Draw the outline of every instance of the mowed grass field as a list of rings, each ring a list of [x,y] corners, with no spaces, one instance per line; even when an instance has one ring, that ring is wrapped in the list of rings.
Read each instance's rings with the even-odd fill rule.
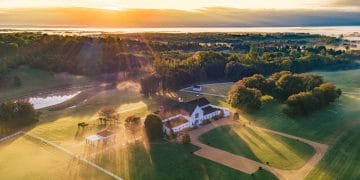
[[[310,145],[291,139],[249,127],[245,127],[237,125],[233,125],[231,126],[225,126],[214,129],[201,136],[200,139],[202,142],[214,147],[236,154],[246,157],[265,164],[268,163],[270,166],[282,169],[297,169],[303,166],[308,159],[316,152]]]
[[[22,136],[15,139],[0,144],[0,178],[3,179],[111,179],[109,176],[90,166],[85,164],[61,151],[36,139],[26,136]]]
[[[27,132],[52,142],[78,155],[87,159],[124,179],[167,179],[171,178],[178,179],[276,179],[271,173],[261,170],[252,175],[246,174],[230,168],[199,157],[191,153],[198,148],[191,145],[181,145],[168,143],[163,141],[150,143],[142,133],[136,135],[139,139],[134,142],[132,136],[127,133],[121,123],[114,130],[117,134],[116,143],[97,147],[91,147],[85,143],[85,137],[100,131],[105,128],[97,120],[97,112],[103,107],[111,106],[116,108],[122,123],[127,116],[135,115],[144,118],[147,114],[159,109],[155,100],[143,98],[139,91],[139,84],[130,81],[117,84],[117,89],[105,90],[97,93],[73,107],[55,111],[41,110],[40,122],[29,128]],[[0,179],[54,179],[111,179],[111,177],[52,146],[28,136],[19,136],[4,142],[0,142]],[[78,122],[85,122],[89,124],[85,129],[77,127]]]
[[[266,103],[258,112],[251,114],[241,113],[241,121],[255,123],[256,125],[305,138],[329,145],[329,149],[322,161],[319,164],[309,175],[307,179],[356,179],[360,177],[359,173],[360,166],[359,162],[360,150],[360,118],[360,70],[354,70],[327,72],[311,72],[318,74],[323,75],[325,80],[332,82],[343,91],[343,95],[336,102],[329,106],[306,117],[290,118],[281,112],[282,107],[281,103],[274,101]],[[224,98],[211,97],[210,100],[213,103],[223,104]],[[190,99],[196,96],[189,94],[185,96]]]

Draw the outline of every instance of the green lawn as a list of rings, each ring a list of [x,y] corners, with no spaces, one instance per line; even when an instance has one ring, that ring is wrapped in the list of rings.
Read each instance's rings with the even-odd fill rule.
[[[353,125],[353,128],[343,134],[335,143],[336,144],[331,145],[329,151],[325,156],[318,166],[308,175],[306,179],[312,180],[313,179],[349,179],[347,180],[354,179],[358,179],[360,176],[360,142],[359,144],[360,136],[360,124],[358,123]]]
[[[111,150],[94,157],[93,158],[94,162],[101,164],[104,167],[115,172],[126,179],[173,179],[260,179],[276,179],[273,175],[264,170],[258,171],[252,176],[202,158],[192,154],[192,152],[197,150],[197,147],[190,145],[186,145],[172,144],[164,142],[158,142],[148,145],[139,142],[123,149],[117,150]]]
[[[306,161],[315,153],[314,149],[310,145],[291,139],[252,128],[239,126],[224,126],[215,129],[201,136],[200,139],[203,143],[207,143],[211,146],[236,154],[264,163],[268,162],[270,166],[276,167],[282,169],[297,169],[303,166]]]

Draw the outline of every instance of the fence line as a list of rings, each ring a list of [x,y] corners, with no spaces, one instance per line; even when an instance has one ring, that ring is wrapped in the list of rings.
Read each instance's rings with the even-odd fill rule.
[[[0,139],[0,142],[5,141],[9,139],[24,133],[23,131],[19,131],[17,132],[7,136]]]
[[[188,90],[183,90],[183,89],[179,91],[184,92],[186,92],[191,93],[204,95],[213,96],[225,98],[228,96],[218,94],[214,94],[210,93],[199,92]]]
[[[62,151],[75,158],[77,158],[83,162],[87,164],[92,166],[97,169],[114,178],[114,179],[121,180],[121,178],[120,177],[105,169],[86,159],[77,155],[70,151],[58,145],[43,138],[36,135],[35,135],[28,133],[23,133],[26,135],[44,142]]]
[[[121,180],[121,178],[120,177],[105,169],[90,161],[84,158],[79,156],[72,152],[54,143],[36,135],[22,131],[19,131],[15,133],[0,139],[0,142],[4,141],[19,135],[22,134],[30,137],[41,141],[44,142],[49,145],[52,146],[61,151],[64,152],[74,158],[76,158],[85,163],[97,169],[110,176],[114,178],[114,179]]]

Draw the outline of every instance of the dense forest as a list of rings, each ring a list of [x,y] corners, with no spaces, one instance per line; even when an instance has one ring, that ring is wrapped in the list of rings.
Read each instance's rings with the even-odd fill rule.
[[[257,73],[267,75],[284,70],[294,72],[303,72],[318,69],[353,67],[359,55],[354,52],[327,48],[328,45],[335,46],[341,45],[342,39],[318,35],[285,33],[265,34],[200,33],[177,34],[165,33],[119,34],[113,35],[109,34],[89,36],[74,36],[52,35],[37,33],[5,33],[0,35],[0,83],[10,79],[15,84],[19,84],[17,77],[7,77],[8,72],[21,66],[27,66],[53,72],[68,72],[74,74],[93,76],[106,73],[111,73],[123,71],[133,73],[145,71],[152,76],[143,79],[144,93],[148,94],[147,89],[152,92],[159,89],[170,90],[200,81],[227,80],[235,81]],[[156,83],[145,83],[146,79]]]

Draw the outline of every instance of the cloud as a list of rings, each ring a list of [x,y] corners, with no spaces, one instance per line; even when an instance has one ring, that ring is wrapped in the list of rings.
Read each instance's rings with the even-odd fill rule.
[[[337,0],[335,1],[334,1],[333,5],[335,6],[339,6],[354,7],[359,7],[360,5],[360,0]]]
[[[360,12],[320,10],[250,10],[231,8],[219,8],[206,8],[195,11],[143,9],[130,9],[119,11],[113,11],[101,9],[81,8],[53,8],[21,9],[10,9],[0,16],[0,26],[7,27],[11,25],[22,26],[42,26],[79,27],[115,27],[119,28],[124,27],[248,27],[271,26],[323,26],[360,25]]]

